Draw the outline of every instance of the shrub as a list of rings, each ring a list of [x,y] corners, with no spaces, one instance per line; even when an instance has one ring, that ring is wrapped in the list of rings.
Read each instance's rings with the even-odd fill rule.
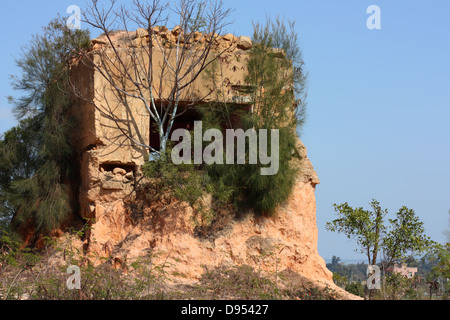
[[[364,297],[364,290],[365,292],[364,286],[362,283],[358,282],[350,282],[352,283],[348,283],[345,287],[345,290],[355,295],[362,297]]]
[[[159,197],[157,195],[170,194],[179,200],[188,202],[193,207],[196,205],[203,194],[205,187],[203,172],[193,165],[184,164],[178,165],[173,164],[170,157],[171,149],[168,149],[165,154],[160,155],[155,159],[146,163],[143,167],[144,172],[147,177],[151,178],[151,183],[154,187],[153,197]]]

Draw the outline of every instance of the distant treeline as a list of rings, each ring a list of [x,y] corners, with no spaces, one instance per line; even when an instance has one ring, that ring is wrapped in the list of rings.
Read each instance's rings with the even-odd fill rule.
[[[334,273],[337,273],[339,276],[344,277],[349,281],[355,281],[359,282],[367,280],[367,270],[368,264],[363,262],[354,264],[346,264],[342,262],[340,257],[333,256],[331,262],[325,265],[327,268]],[[432,270],[432,268],[435,264],[431,262],[426,259],[416,259],[411,257],[404,262],[410,267],[417,267],[418,269],[417,275],[425,278]],[[381,268],[381,263],[379,265]]]

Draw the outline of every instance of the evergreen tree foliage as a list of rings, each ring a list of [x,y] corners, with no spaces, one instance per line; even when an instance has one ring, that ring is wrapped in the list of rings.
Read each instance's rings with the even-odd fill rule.
[[[204,129],[215,128],[241,128],[245,130],[252,128],[258,133],[260,129],[265,129],[269,132],[267,150],[272,150],[270,135],[270,129],[279,129],[279,169],[277,175],[261,175],[261,164],[227,165],[212,165],[207,168],[209,176],[216,186],[217,194],[221,193],[228,194],[236,205],[251,208],[258,214],[269,215],[273,214],[276,208],[287,200],[291,194],[296,179],[297,169],[293,166],[291,161],[296,155],[297,129],[301,129],[304,119],[306,93],[305,88],[306,75],[303,70],[303,61],[293,23],[289,24],[290,31],[282,20],[278,19],[274,22],[269,19],[264,27],[258,24],[254,24],[253,46],[249,54],[245,93],[249,93],[252,100],[253,112],[241,111],[234,106],[223,102],[217,102],[205,107],[203,111],[203,117]],[[230,120],[237,118],[241,119],[237,125]],[[247,140],[246,151],[248,160],[249,146]]]
[[[39,128],[38,124],[35,118],[28,118],[23,120],[16,126],[4,133],[0,140],[0,227],[5,227],[18,210],[13,191],[11,186],[14,181],[30,178],[38,167],[41,161],[38,156],[38,139],[36,139]]]
[[[8,98],[14,107],[13,111],[17,118],[22,121],[18,128],[11,131],[19,131],[22,143],[17,144],[13,141],[8,141],[4,139],[1,151],[3,155],[9,150],[15,150],[14,155],[10,157],[9,169],[13,170],[23,163],[29,164],[29,172],[19,175],[14,175],[12,170],[8,175],[6,199],[2,199],[4,203],[12,204],[14,217],[11,222],[13,229],[26,224],[32,228],[36,234],[44,234],[56,227],[66,218],[71,211],[70,196],[68,186],[72,165],[72,150],[69,139],[69,133],[73,129],[68,110],[71,104],[69,85],[69,77],[70,63],[73,56],[74,38],[78,45],[87,47],[89,43],[89,34],[85,31],[75,31],[75,37],[71,37],[71,31],[55,20],[45,27],[42,34],[34,36],[32,41],[16,62],[21,71],[20,77],[13,77],[13,88],[21,92],[22,96],[18,98]]]

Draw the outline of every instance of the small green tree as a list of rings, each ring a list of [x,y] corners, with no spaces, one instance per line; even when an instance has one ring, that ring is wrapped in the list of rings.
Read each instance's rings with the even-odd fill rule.
[[[384,295],[387,299],[394,300],[399,300],[402,295],[406,293],[411,296],[411,292],[406,291],[411,287],[411,280],[398,273],[391,272],[386,276],[385,281]]]
[[[10,101],[14,106],[14,113],[19,120],[26,119],[33,123],[33,131],[28,125],[26,134],[32,133],[30,147],[36,150],[30,150],[37,159],[32,175],[10,176],[12,180],[9,189],[7,203],[14,203],[14,216],[11,223],[13,228],[17,228],[26,224],[37,234],[46,234],[61,223],[71,211],[70,195],[68,185],[71,176],[72,162],[72,150],[69,139],[69,134],[73,127],[68,110],[71,105],[69,81],[70,62],[74,54],[73,37],[69,37],[70,33],[66,26],[54,20],[43,29],[43,33],[34,37],[29,47],[24,50],[21,58],[17,60],[17,64],[21,71],[20,77],[13,77],[13,88],[24,94],[18,100],[10,97]],[[90,43],[88,33],[80,30],[76,32],[76,45],[87,47]],[[25,154],[21,155],[16,152],[17,158],[13,160],[12,167],[17,166],[27,160]]]
[[[450,229],[447,228],[444,233],[447,237],[447,243],[444,245],[436,245],[431,248],[428,253],[427,257],[430,261],[432,265],[431,269],[427,276],[427,281],[433,281],[438,278],[442,279],[444,280],[443,287],[443,299],[447,299],[450,295],[450,281],[447,279],[450,279]]]
[[[350,239],[355,239],[360,248],[360,252],[366,254],[369,265],[376,265],[379,252],[383,252],[383,267],[386,269],[400,261],[405,261],[408,257],[425,252],[425,250],[435,244],[430,238],[426,236],[423,224],[415,214],[414,210],[403,207],[396,213],[394,219],[388,219],[389,227],[385,226],[385,218],[388,213],[386,209],[381,209],[378,201],[373,200],[370,204],[373,210],[371,211],[360,208],[353,209],[346,203],[339,205],[334,204],[334,208],[338,215],[338,219],[328,222],[326,226],[327,230],[335,232],[343,233]]]
[[[382,246],[384,258],[383,264],[383,268],[387,269],[397,262],[406,260],[410,256],[423,253],[434,243],[430,238],[426,236],[422,221],[415,214],[414,210],[406,208],[404,205],[396,214],[394,219],[389,219],[390,226],[385,237],[382,240]]]
[[[279,133],[279,165],[278,172],[273,175],[261,175],[262,163],[252,164],[247,163],[240,165],[212,165],[207,168],[208,174],[214,182],[234,200],[235,205],[250,208],[257,214],[272,215],[277,207],[288,199],[294,186],[298,168],[292,165],[292,159],[299,155],[296,151],[297,131],[303,125],[306,95],[305,90],[306,75],[303,69],[303,63],[302,54],[298,44],[298,37],[294,29],[294,24],[290,23],[288,28],[280,18],[273,21],[269,19],[264,27],[254,23],[253,46],[247,58],[248,70],[246,77],[246,84],[241,91],[250,95],[252,102],[252,112],[240,112],[235,106],[222,102],[215,102],[203,108],[205,123],[204,129],[214,128],[241,129],[245,130],[254,129],[259,136],[259,129],[265,129],[269,133],[273,129],[277,129]],[[246,140],[247,160],[249,157],[249,141]],[[272,150],[270,137],[267,146],[267,150]],[[240,118],[238,122],[233,124],[233,119]],[[220,96],[220,87],[216,93]]]
[[[450,283],[449,278],[450,280],[450,243],[447,243],[445,248],[438,250],[436,260],[435,259],[436,265],[432,268],[432,272],[435,278],[445,279],[445,281],[443,289],[444,293],[443,298],[447,299],[450,295]]]
[[[389,227],[385,226],[385,218],[388,213],[386,209],[381,209],[378,201],[373,200],[370,204],[373,210],[365,210],[362,208],[352,208],[346,203],[339,205],[334,204],[334,208],[338,215],[337,219],[327,223],[326,228],[330,231],[343,233],[350,239],[355,239],[359,247],[360,252],[366,254],[369,265],[376,265],[378,257],[381,251],[383,255],[382,263],[383,270],[386,270],[394,264],[405,260],[412,255],[423,253],[436,243],[426,236],[423,224],[415,214],[414,210],[403,207],[396,213],[394,219],[388,219]],[[369,298],[372,298],[373,290],[370,291]]]
[[[334,266],[339,264],[341,260],[341,259],[340,257],[332,256],[332,260],[331,264]]]
[[[382,210],[378,201],[374,200],[370,203],[373,210],[365,210],[361,207],[355,209],[351,207],[346,203],[340,205],[334,204],[334,210],[338,213],[338,218],[326,224],[326,229],[333,232],[343,233],[350,239],[354,239],[359,247],[360,252],[366,254],[369,265],[374,265],[377,263],[377,259],[380,247],[380,240],[386,228],[385,227],[383,218],[387,214],[387,210]]]

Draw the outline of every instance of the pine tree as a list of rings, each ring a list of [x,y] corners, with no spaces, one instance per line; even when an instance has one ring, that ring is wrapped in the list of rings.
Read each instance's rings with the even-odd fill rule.
[[[28,48],[24,50],[22,56],[16,62],[21,71],[20,77],[13,77],[13,89],[26,93],[18,99],[9,98],[14,107],[13,112],[19,120],[28,119],[34,124],[32,145],[36,154],[36,165],[31,176],[14,177],[9,187],[8,201],[13,204],[16,210],[11,225],[15,229],[24,225],[30,226],[36,235],[48,234],[51,230],[59,226],[68,216],[71,212],[71,204],[68,183],[71,176],[73,154],[69,138],[70,129],[74,128],[68,113],[71,103],[69,85],[70,62],[73,57],[74,38],[78,46],[89,46],[89,34],[85,31],[76,31],[75,37],[70,37],[70,32],[66,27],[55,20],[43,29],[43,33],[34,37]],[[18,165],[24,159],[17,159],[13,166]]]
[[[36,139],[39,128],[36,118],[28,118],[20,121],[18,125],[4,133],[0,140],[0,227],[6,227],[13,216],[17,213],[18,209],[17,205],[14,200],[14,193],[11,187],[13,182],[24,179],[29,179],[34,173],[39,166],[41,161],[38,156],[38,139]]]
[[[278,18],[274,21],[268,20],[264,27],[254,23],[253,46],[248,57],[248,72],[246,78],[247,89],[252,98],[253,113],[240,112],[238,116],[241,120],[239,126],[245,130],[252,128],[258,131],[265,128],[269,133],[271,129],[279,129],[279,171],[274,175],[261,175],[262,164],[226,165],[212,165],[207,168],[210,178],[216,185],[216,189],[223,193],[228,194],[237,206],[244,206],[254,210],[258,214],[270,215],[274,213],[276,208],[288,199],[291,194],[298,173],[291,160],[297,155],[296,144],[298,137],[297,129],[301,129],[304,121],[306,92],[305,85],[307,75],[304,73],[302,53],[298,45],[298,37],[294,29],[294,24],[289,22],[289,31],[284,22]],[[204,129],[225,127],[230,128],[231,124],[232,113],[239,112],[230,105],[217,102],[203,108]],[[269,137],[267,150],[272,150]],[[215,70],[209,71],[214,75]],[[249,149],[247,141],[247,154]]]

